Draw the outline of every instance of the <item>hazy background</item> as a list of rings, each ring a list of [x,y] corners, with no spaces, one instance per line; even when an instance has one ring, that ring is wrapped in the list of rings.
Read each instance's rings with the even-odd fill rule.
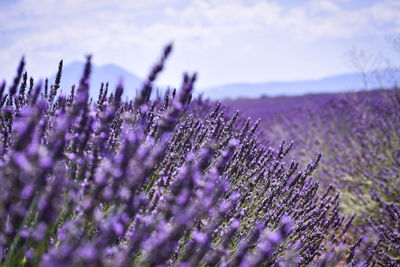
[[[98,0],[94,1],[72,0],[65,1],[35,0],[0,0],[0,76],[10,81],[14,74],[21,55],[26,55],[27,69],[34,77],[52,76],[60,59],[67,65],[78,60],[83,61],[86,54],[93,54],[93,63],[99,66],[112,63],[140,77],[145,77],[153,63],[157,59],[164,44],[173,40],[175,48],[164,72],[159,79],[160,84],[179,86],[183,71],[197,71],[200,76],[196,87],[201,89],[238,82],[253,83],[276,81],[292,81],[316,79],[338,74],[351,72],[345,53],[354,47],[370,55],[382,55],[393,63],[399,62],[399,53],[393,50],[388,40],[400,33],[400,0],[367,1],[363,0],[313,0],[279,1],[253,0],[237,1],[227,0],[159,1],[155,0],[115,1]]]

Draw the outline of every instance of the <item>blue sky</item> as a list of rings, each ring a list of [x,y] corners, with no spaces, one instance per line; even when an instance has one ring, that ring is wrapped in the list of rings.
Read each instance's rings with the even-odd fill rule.
[[[27,69],[35,78],[55,73],[59,59],[64,59],[65,63],[83,59],[86,54],[93,54],[93,62],[98,65],[114,63],[144,78],[165,44],[170,41],[174,41],[175,49],[159,82],[163,84],[179,85],[183,71],[197,71],[199,75],[198,87],[202,88],[226,83],[243,82],[282,81],[312,79],[351,71],[345,54],[354,47],[374,56],[382,55],[394,64],[400,61],[399,53],[393,50],[387,40],[400,33],[400,0],[367,1],[363,0],[286,0],[280,1],[246,0],[241,1],[227,0],[182,0],[160,1],[137,0],[133,1],[79,0],[58,1],[46,0],[0,0],[0,76],[10,81],[14,74],[21,55],[26,55]]]

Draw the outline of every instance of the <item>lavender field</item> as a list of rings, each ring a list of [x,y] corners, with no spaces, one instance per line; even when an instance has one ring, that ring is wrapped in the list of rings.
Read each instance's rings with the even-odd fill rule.
[[[400,191],[399,164],[400,96],[397,89],[345,94],[230,101],[219,103],[192,97],[197,74],[184,74],[181,88],[168,91],[162,96],[154,97],[154,83],[172,49],[169,44],[164,50],[134,99],[123,100],[124,86],[122,82],[115,88],[109,88],[105,80],[96,99],[89,97],[91,61],[89,56],[80,79],[72,89],[60,87],[63,64],[61,60],[55,80],[36,81],[25,72],[22,58],[14,80],[0,85],[0,265],[5,266],[331,266],[339,265],[362,266],[395,266],[400,264]]]
[[[309,158],[316,153],[322,153],[321,161],[314,175],[314,179],[320,183],[320,189],[327,189],[340,193],[341,214],[352,217],[352,225],[349,231],[354,238],[360,238],[361,242],[368,240],[376,242],[378,250],[376,256],[381,257],[392,258],[393,263],[385,262],[380,262],[381,265],[399,264],[399,219],[400,185],[399,168],[400,148],[399,144],[400,114],[400,89],[394,88],[390,90],[380,90],[338,94],[332,94],[310,95],[298,97],[291,97],[252,99],[244,99],[225,102],[232,110],[237,109],[243,110],[243,115],[262,118],[260,125],[261,130],[259,135],[265,144],[273,144],[278,142],[283,138],[287,140],[294,140],[294,148],[292,154],[298,161],[307,164]]]

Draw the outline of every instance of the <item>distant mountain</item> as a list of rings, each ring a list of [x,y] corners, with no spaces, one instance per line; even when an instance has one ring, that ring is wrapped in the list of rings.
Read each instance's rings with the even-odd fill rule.
[[[101,66],[92,65],[92,71],[90,79],[90,96],[97,96],[99,92],[100,88],[102,82],[109,82],[109,92],[114,92],[120,78],[122,78],[124,86],[124,91],[123,98],[128,97],[131,99],[136,95],[136,90],[138,90],[142,83],[142,79],[128,71],[116,65],[112,64],[109,64]],[[70,92],[72,85],[74,84],[78,86],[80,78],[82,75],[85,63],[81,62],[74,62],[64,66],[62,72],[61,85],[60,87],[63,91]],[[53,85],[55,78],[56,74],[53,74],[49,79],[49,83]]]
[[[202,93],[204,97],[212,99],[221,99],[256,98],[263,96],[292,96],[308,94],[323,93],[334,93],[351,91],[364,89],[364,86],[360,78],[357,74],[343,74],[341,75],[332,76],[321,79],[287,82],[244,83],[235,83],[213,87],[213,88],[204,89]],[[400,71],[396,69],[389,69],[383,71],[388,74],[383,76],[386,78],[381,82],[376,79],[374,74],[369,74],[368,88],[371,89],[381,88],[383,82],[383,87],[388,88],[395,86],[395,81],[400,81]]]
[[[316,80],[311,80],[284,82],[244,83],[233,83],[200,90],[197,90],[197,94],[203,94],[204,98],[209,98],[214,100],[219,99],[256,98],[263,96],[297,96],[312,93],[334,93],[351,91],[363,89],[364,86],[359,76],[355,74],[343,74]],[[109,82],[109,91],[114,91],[120,78],[122,78],[124,83],[124,91],[123,98],[133,99],[136,95],[136,91],[142,86],[142,79],[134,74],[114,64],[108,64],[101,66],[92,65],[92,71],[90,81],[90,96],[97,96],[102,82]],[[73,84],[78,85],[84,68],[84,62],[74,62],[64,66],[61,81],[61,90],[69,92]],[[387,69],[384,82],[379,82],[372,73],[368,75],[371,78],[368,83],[369,89],[382,88],[381,83],[386,88],[392,87],[395,83],[394,81],[400,81],[400,69]],[[54,73],[49,79],[50,84],[54,83],[56,73]]]

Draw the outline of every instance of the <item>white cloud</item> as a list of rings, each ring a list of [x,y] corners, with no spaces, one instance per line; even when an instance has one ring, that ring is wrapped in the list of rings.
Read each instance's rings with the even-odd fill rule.
[[[83,53],[91,52],[102,62],[113,61],[118,53],[135,48],[136,52],[130,52],[117,58],[126,62],[140,60],[154,51],[159,51],[161,46],[172,39],[179,44],[184,51],[193,51],[205,55],[210,49],[219,50],[223,54],[227,47],[238,45],[230,42],[244,40],[253,36],[276,36],[285,40],[295,40],[302,43],[311,43],[323,39],[355,39],[367,36],[382,36],[398,32],[400,28],[400,2],[393,0],[375,1],[367,5],[362,3],[360,9],[346,9],[347,0],[310,0],[306,4],[289,6],[276,1],[193,0],[189,2],[181,0],[171,1],[167,4],[160,0],[139,0],[131,1],[117,0],[112,2],[104,0],[72,0],[64,1],[42,0],[22,0],[17,3],[0,10],[0,38],[6,38],[8,45],[0,44],[0,62],[5,62],[0,68],[2,73],[13,73],[15,66],[7,63],[14,59],[25,53],[34,61],[33,66],[40,72],[54,70],[54,64],[50,66],[45,63],[56,61],[67,54],[71,57],[83,57]],[[245,54],[264,45],[250,39],[241,48]],[[134,71],[143,74],[147,71],[132,67]]]

